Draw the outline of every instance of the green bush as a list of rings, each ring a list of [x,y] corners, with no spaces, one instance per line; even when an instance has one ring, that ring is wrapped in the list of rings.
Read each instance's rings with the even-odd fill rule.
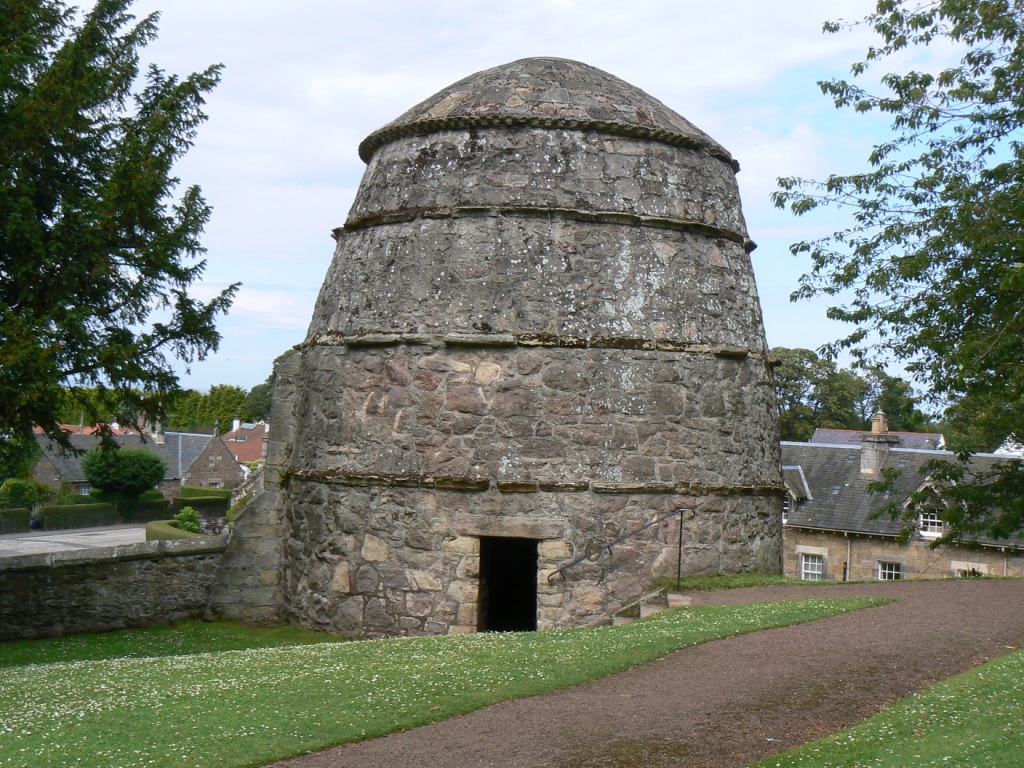
[[[160,520],[147,523],[146,528],[146,541],[167,540],[171,540],[197,537],[199,534],[194,533],[182,529],[176,520]]]
[[[113,525],[118,522],[118,513],[111,504],[77,504],[75,505],[63,505],[43,506],[40,510],[40,517],[43,530],[58,530]]]
[[[0,509],[0,533],[4,534],[26,532],[30,530],[31,510],[24,508],[9,508],[5,509]]]
[[[197,534],[201,532],[201,524],[199,511],[190,506],[186,506],[174,516],[174,519],[182,530],[191,532]]]
[[[110,449],[102,446],[87,452],[82,461],[82,468],[91,485],[107,493],[136,498],[142,493],[152,488],[164,478],[166,471],[166,464],[160,456],[142,448],[130,448]]]
[[[165,499],[163,492],[158,488],[152,488],[142,492],[138,497],[140,502],[146,502],[161,501]]]
[[[31,479],[15,478],[9,478],[0,485],[0,508],[32,508],[38,503],[40,495],[39,485]]]

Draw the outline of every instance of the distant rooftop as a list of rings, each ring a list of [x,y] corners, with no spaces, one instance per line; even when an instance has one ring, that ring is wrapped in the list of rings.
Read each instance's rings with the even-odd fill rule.
[[[890,431],[886,433],[899,438],[899,444],[895,447],[922,450],[940,450],[945,448],[945,441],[943,435],[939,433],[930,433]],[[869,430],[853,430],[822,428],[816,428],[814,433],[808,442],[818,444],[859,446],[863,435],[867,434]]]

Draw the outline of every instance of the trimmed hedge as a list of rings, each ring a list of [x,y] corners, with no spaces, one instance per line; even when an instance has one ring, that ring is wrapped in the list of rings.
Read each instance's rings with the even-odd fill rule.
[[[197,510],[202,517],[213,517],[217,518],[226,516],[229,504],[229,499],[220,497],[204,496],[195,496],[191,497],[181,496],[171,500],[170,509],[172,515],[179,513],[185,506],[190,506]]]
[[[10,508],[6,509],[0,509],[0,534],[5,534],[26,532],[30,531],[31,510],[27,508]]]
[[[117,512],[111,504],[82,504],[45,506],[40,509],[40,516],[43,530],[60,530],[114,525],[119,522]]]
[[[169,511],[172,499],[162,498],[161,499],[149,501],[144,500],[140,501],[133,517],[134,522],[147,522],[165,520],[172,516]]]
[[[179,526],[178,520],[159,520],[147,523],[146,528],[146,541],[182,539],[198,537],[202,535],[183,530]]]
[[[88,505],[100,503],[105,503],[97,501],[91,494],[75,494],[73,493],[59,497],[59,506]]]
[[[214,497],[222,498],[226,501],[230,501],[232,493],[232,489],[195,486],[182,486],[180,493],[181,498]]]

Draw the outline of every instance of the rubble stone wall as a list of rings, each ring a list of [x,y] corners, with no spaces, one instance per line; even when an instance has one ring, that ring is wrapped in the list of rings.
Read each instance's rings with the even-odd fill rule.
[[[774,529],[777,524],[777,504],[761,499],[736,496],[689,496],[663,492],[631,493],[584,486],[574,490],[536,486],[528,490],[445,491],[397,486],[353,486],[353,477],[328,481],[292,480],[292,525],[288,546],[291,563],[287,588],[288,619],[319,629],[355,636],[382,636],[469,632],[477,630],[480,536],[507,536],[538,540],[538,629],[582,625],[598,620],[642,594],[656,576],[677,576],[679,517],[671,516],[651,529],[557,575],[556,570],[573,559],[674,510],[684,509],[682,575],[772,570],[780,559]]]
[[[187,618],[200,618],[205,611],[225,546],[224,536],[198,538],[3,558],[0,565],[0,641],[46,637],[158,625]]]

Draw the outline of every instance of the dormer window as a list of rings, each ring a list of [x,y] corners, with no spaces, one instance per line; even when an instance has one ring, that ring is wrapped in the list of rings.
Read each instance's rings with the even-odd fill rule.
[[[944,524],[937,510],[927,510],[921,513],[919,521],[919,528],[921,536],[925,538],[938,538],[943,534]]]
[[[782,510],[782,521],[783,525],[788,524],[788,519],[789,513],[792,507],[792,497],[787,493],[784,497],[783,501]]]

